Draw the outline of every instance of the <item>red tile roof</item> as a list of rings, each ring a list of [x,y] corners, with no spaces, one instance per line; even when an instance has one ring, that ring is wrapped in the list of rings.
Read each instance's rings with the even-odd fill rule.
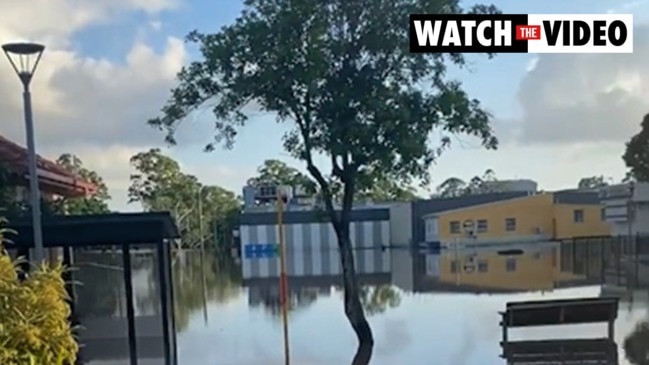
[[[57,164],[40,156],[37,156],[37,166],[39,179],[39,183],[43,191],[67,197],[83,196],[91,193],[96,190],[96,186],[88,182]],[[28,158],[27,149],[0,135],[0,163],[4,165],[11,172],[24,177],[28,177]]]

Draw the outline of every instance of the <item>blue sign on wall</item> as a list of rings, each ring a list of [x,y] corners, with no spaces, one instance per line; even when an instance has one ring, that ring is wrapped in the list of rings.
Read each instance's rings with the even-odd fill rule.
[[[245,244],[244,247],[244,257],[247,259],[252,259],[273,258],[278,256],[279,249],[277,244]]]
[[[419,244],[419,251],[423,253],[434,254],[439,254],[441,251],[441,242],[437,241],[438,242],[423,242]]]

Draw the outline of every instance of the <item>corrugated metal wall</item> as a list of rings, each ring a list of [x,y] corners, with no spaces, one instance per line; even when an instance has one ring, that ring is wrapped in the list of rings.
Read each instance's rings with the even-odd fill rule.
[[[303,276],[336,275],[341,274],[339,252],[335,234],[331,223],[290,223],[284,226],[287,251],[287,275],[292,276]],[[388,273],[391,267],[389,251],[380,248],[390,244],[390,225],[388,220],[350,222],[350,235],[354,248],[356,267],[357,273]],[[242,225],[240,228],[242,253],[246,244],[278,244],[277,225]],[[256,278],[275,277],[279,275],[279,258],[262,258],[250,259],[242,257],[242,274],[244,279]]]

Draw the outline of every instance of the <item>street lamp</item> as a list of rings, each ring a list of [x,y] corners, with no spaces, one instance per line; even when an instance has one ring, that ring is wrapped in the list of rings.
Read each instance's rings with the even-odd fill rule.
[[[23,92],[24,114],[26,133],[28,152],[28,162],[30,186],[30,197],[35,253],[35,262],[41,262],[44,258],[44,254],[41,219],[40,193],[38,184],[37,165],[34,137],[34,131],[30,91],[29,86],[34,73],[38,65],[45,47],[44,45],[33,43],[9,43],[1,46],[4,52],[23,85]]]

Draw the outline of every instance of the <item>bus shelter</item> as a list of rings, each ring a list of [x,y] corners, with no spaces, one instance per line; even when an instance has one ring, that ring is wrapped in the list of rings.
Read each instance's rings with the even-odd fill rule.
[[[77,327],[76,334],[80,345],[79,364],[144,365],[178,365],[177,355],[171,263],[171,241],[179,237],[177,226],[168,212],[151,212],[147,213],[117,213],[76,216],[44,216],[42,222],[44,245],[49,259],[61,258],[66,266],[72,268],[66,274],[72,309],[72,321]],[[31,221],[27,219],[10,220],[7,228],[15,232],[6,237],[9,241],[4,246],[14,255],[29,257],[30,252],[33,248],[33,234]]]

